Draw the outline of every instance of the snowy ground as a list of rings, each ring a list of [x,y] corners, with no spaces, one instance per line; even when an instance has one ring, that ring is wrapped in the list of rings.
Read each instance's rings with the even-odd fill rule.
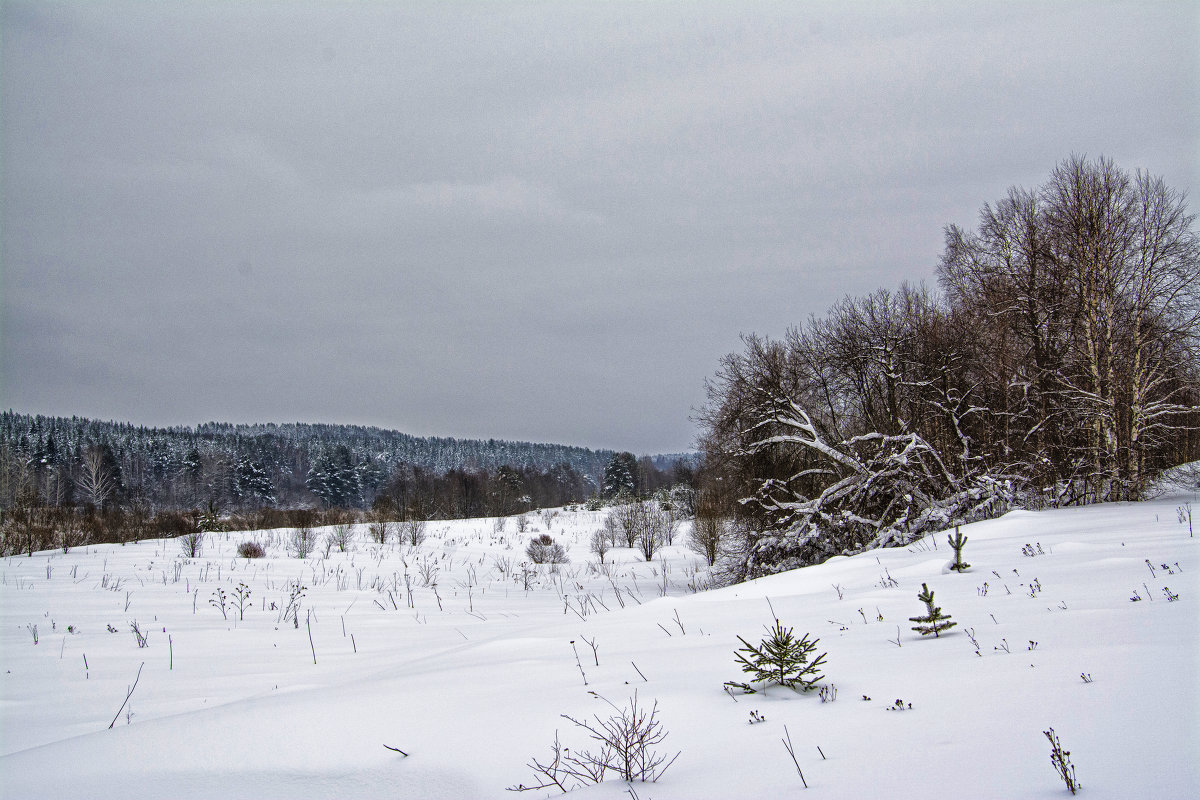
[[[601,513],[560,511],[547,525],[553,537],[571,544],[572,564],[524,583],[502,567],[521,561],[525,540],[548,529],[542,516],[522,535],[489,519],[430,524],[430,539],[417,550],[369,544],[361,528],[353,552],[299,561],[284,556],[283,533],[218,534],[199,559],[185,560],[173,540],[13,557],[0,564],[0,794],[5,798],[480,798],[556,796],[558,790],[513,794],[505,788],[534,780],[529,758],[547,759],[556,730],[568,748],[587,744],[563,713],[582,719],[638,697],[657,706],[677,760],[658,784],[608,783],[573,793],[581,797],[653,800],[738,797],[1047,798],[1067,796],[1042,731],[1053,725],[1076,767],[1084,798],[1200,797],[1200,701],[1198,697],[1200,550],[1176,510],[1195,497],[1178,495],[1144,503],[1012,515],[963,528],[970,572],[951,573],[944,533],[905,549],[878,551],[730,588],[696,592],[706,579],[694,554],[672,547],[651,565],[620,549],[609,577],[599,573],[584,543],[602,523]],[[733,658],[738,635],[757,642],[771,619],[768,600],[784,625],[820,638],[832,700],[776,688],[754,695],[727,695],[722,682],[744,679]],[[935,640],[910,630],[922,582],[959,625]],[[298,627],[279,618],[293,580],[305,586]],[[268,559],[237,559],[235,546],[247,537],[269,542]],[[230,604],[239,582],[250,589],[243,620]],[[786,726],[808,789],[781,743]],[[422,564],[436,572],[437,588],[420,586]],[[210,602],[223,589],[228,619]],[[148,637],[143,649],[130,629],[134,620]],[[141,669],[125,711],[118,710]]]

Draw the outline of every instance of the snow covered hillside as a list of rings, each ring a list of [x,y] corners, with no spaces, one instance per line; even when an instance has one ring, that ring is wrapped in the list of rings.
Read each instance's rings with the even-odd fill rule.
[[[1005,516],[963,528],[969,572],[954,573],[944,532],[904,549],[877,551],[710,592],[703,565],[681,546],[666,548],[648,565],[632,550],[612,550],[602,571],[586,546],[604,512],[533,514],[526,532],[488,520],[430,523],[428,539],[418,548],[372,544],[362,525],[350,552],[299,560],[285,556],[286,531],[211,535],[201,558],[184,559],[174,539],[8,558],[0,566],[0,796],[8,798],[481,798],[558,796],[558,788],[515,794],[505,788],[537,783],[530,759],[548,762],[555,736],[575,753],[592,745],[584,731],[562,716],[604,720],[634,697],[648,710],[654,703],[668,738],[656,749],[677,759],[657,783],[608,782],[572,793],[583,798],[700,798],[1056,798],[1070,795],[1051,765],[1045,730],[1055,728],[1088,798],[1179,800],[1200,796],[1200,699],[1198,695],[1200,546],[1178,514],[1191,494],[1145,502]],[[757,644],[774,610],[783,625],[819,638],[818,652],[827,652],[823,695],[773,687],[755,694],[726,693],[724,682],[748,680],[733,659],[739,636]],[[530,574],[520,568],[528,538],[547,532],[570,547],[571,564]],[[958,625],[934,639],[911,631],[923,583]],[[267,546],[264,559],[237,558],[237,544],[252,538]]]

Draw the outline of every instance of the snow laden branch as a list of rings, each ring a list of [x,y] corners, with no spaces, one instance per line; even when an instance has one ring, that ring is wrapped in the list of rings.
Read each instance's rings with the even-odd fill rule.
[[[764,459],[797,466],[787,477],[763,477],[750,481],[754,492],[740,501],[754,514],[768,521],[767,529],[756,536],[749,548],[747,577],[773,573],[876,547],[903,544],[927,532],[994,513],[1007,505],[1008,485],[985,475],[957,475],[920,434],[910,431],[894,434],[872,432],[829,442],[806,410],[789,398],[759,387],[759,401],[747,416],[749,423],[741,432],[743,444],[733,458]]]

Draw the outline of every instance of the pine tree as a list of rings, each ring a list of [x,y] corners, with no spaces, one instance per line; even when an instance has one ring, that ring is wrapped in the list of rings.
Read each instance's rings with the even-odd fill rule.
[[[926,604],[927,612],[925,616],[910,618],[910,621],[921,623],[911,629],[924,635],[933,634],[938,637],[941,632],[954,626],[958,623],[950,620],[950,616],[943,614],[941,608],[934,606],[934,593],[923,582],[922,592],[918,594],[918,599]]]
[[[735,652],[736,659],[742,666],[743,672],[751,673],[755,682],[772,683],[807,692],[815,688],[815,684],[824,677],[818,670],[828,653],[823,653],[809,662],[809,657],[815,650],[819,639],[809,640],[807,632],[800,640],[796,640],[790,627],[785,629],[777,618],[773,628],[767,628],[768,637],[763,639],[757,648],[738,636],[744,646]],[[727,685],[736,686],[750,692],[755,691],[746,684],[731,682]]]
[[[954,536],[948,536],[948,542],[955,552],[955,562],[951,565],[951,569],[960,573],[968,569],[971,565],[963,561],[962,556],[962,551],[969,538],[962,535],[957,525]]]

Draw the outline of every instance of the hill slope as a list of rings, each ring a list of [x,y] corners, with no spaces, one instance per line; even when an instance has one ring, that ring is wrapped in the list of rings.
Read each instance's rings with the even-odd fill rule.
[[[1056,728],[1089,798],[1187,798],[1200,793],[1197,670],[1200,652],[1198,544],[1176,514],[1189,497],[1035,513],[1019,512],[964,528],[969,573],[946,572],[951,553],[942,533],[906,549],[877,551],[716,591],[691,592],[705,575],[687,551],[670,547],[651,565],[620,549],[606,575],[585,559],[587,537],[602,524],[601,513],[546,514],[522,534],[486,519],[434,524],[420,549],[369,544],[362,529],[354,552],[301,562],[283,556],[286,531],[266,535],[269,559],[248,562],[233,555],[244,534],[217,535],[200,560],[185,562],[171,540],[7,559],[0,569],[0,710],[0,794],[6,797],[405,798],[513,797],[504,787],[531,783],[530,757],[547,760],[555,733],[576,752],[588,742],[562,714],[605,716],[633,696],[658,706],[669,754],[681,754],[659,783],[633,786],[640,798],[779,797],[805,791],[782,741],[786,727],[812,798],[1054,798],[1068,795],[1051,766],[1043,729]],[[740,635],[755,642],[771,619],[767,599],[784,624],[819,637],[834,701],[775,688],[755,695],[727,695],[721,683],[743,678],[732,657]],[[528,537],[547,531],[572,546],[573,564],[525,578],[516,566]],[[959,625],[935,640],[910,631],[922,582]],[[305,585],[298,625],[280,619],[294,579]],[[627,798],[626,784],[615,782],[578,791],[581,797]],[[228,605],[240,582],[252,591],[242,618]],[[129,627],[134,619],[150,638],[140,649]],[[124,710],[117,712],[142,663],[140,678]],[[224,590],[227,620],[216,605]]]

